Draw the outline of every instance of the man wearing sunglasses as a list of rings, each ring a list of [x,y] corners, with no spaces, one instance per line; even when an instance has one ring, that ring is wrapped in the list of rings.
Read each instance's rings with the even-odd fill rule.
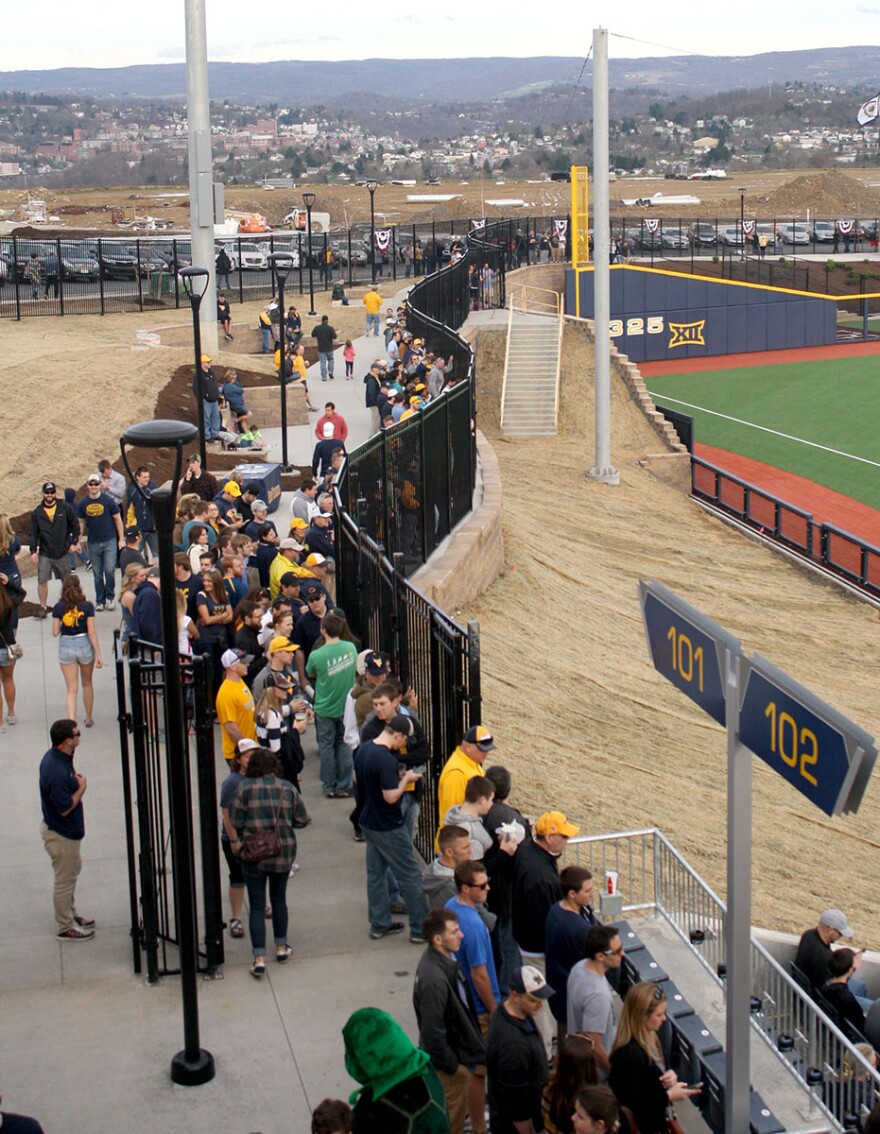
[[[606,1080],[610,1068],[610,1053],[614,1042],[617,1024],[611,988],[607,978],[608,973],[621,967],[623,951],[618,929],[613,926],[595,925],[588,930],[586,936],[586,960],[575,964],[568,981],[567,1032],[585,1035],[591,1039],[601,1081]]]
[[[43,619],[47,617],[48,583],[53,574],[63,583],[71,572],[69,555],[79,550],[80,542],[78,521],[73,508],[64,501],[58,501],[56,485],[49,480],[42,485],[42,502],[31,512],[30,543],[32,561],[38,565],[38,593],[39,607],[34,616]]]

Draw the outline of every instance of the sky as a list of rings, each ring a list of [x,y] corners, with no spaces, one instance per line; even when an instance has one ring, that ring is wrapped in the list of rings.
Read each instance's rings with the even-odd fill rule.
[[[655,0],[630,0],[626,5],[600,0],[588,3],[560,0],[547,11],[524,4],[518,12],[505,0],[484,0],[478,6],[467,0],[376,5],[353,0],[337,0],[331,7],[263,4],[254,14],[243,0],[205,0],[209,61],[258,62],[303,58],[330,60],[397,57],[405,49],[411,58],[560,55],[582,57],[589,51],[594,25],[609,28],[609,55],[620,58],[691,53],[714,55],[753,55],[768,51],[880,43],[880,0],[844,1],[844,8],[813,0],[770,5],[764,0],[741,0],[732,8],[728,5],[657,4]],[[109,5],[106,0],[41,0],[38,19],[5,19],[0,45],[0,71],[75,67],[109,67],[184,61],[184,0],[154,0],[142,6]],[[319,17],[332,11],[332,20]]]

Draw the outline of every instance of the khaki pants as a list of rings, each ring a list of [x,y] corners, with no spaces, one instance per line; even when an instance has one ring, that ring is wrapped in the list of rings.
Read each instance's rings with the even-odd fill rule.
[[[465,1118],[467,1111],[469,1081],[471,1077],[470,1072],[461,1064],[454,1075],[441,1070],[436,1070],[445,1094],[448,1109],[451,1134],[463,1134]]]
[[[44,821],[40,828],[45,847],[51,860],[54,872],[54,907],[58,932],[64,932],[73,927],[76,910],[74,899],[75,885],[81,869],[81,840],[69,839],[49,829]]]

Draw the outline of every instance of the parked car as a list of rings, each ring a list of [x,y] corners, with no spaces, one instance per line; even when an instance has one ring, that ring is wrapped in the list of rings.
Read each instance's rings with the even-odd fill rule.
[[[718,237],[716,226],[709,222],[697,222],[691,227],[690,234],[691,241],[695,246],[706,247],[714,247],[718,242]]]
[[[807,245],[811,243],[811,236],[809,231],[805,225],[791,224],[783,224],[778,227],[784,243],[795,245]]]
[[[678,249],[689,248],[690,244],[688,233],[677,224],[672,224],[667,228],[665,224],[662,229],[661,236],[661,247],[672,249]]]
[[[834,222],[817,220],[812,223],[811,232],[812,240],[815,242],[829,243],[833,242],[835,233],[835,226]]]
[[[720,229],[718,233],[718,242],[723,245],[730,247],[742,247],[743,243],[743,238],[742,231],[739,225],[731,225]]]

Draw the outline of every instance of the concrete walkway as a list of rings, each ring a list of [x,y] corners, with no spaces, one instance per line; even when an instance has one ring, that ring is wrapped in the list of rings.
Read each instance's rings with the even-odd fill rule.
[[[179,980],[168,977],[152,989],[133,974],[112,635],[119,614],[103,612],[96,617],[106,667],[96,673],[95,728],[85,730],[75,763],[90,781],[84,801],[86,830],[77,899],[80,910],[97,920],[96,938],[79,944],[57,942],[52,907],[52,871],[39,834],[38,763],[49,745],[48,725],[65,714],[64,685],[49,621],[22,620],[19,637],[26,653],[16,667],[18,724],[0,734],[0,763],[6,778],[0,801],[0,1025],[0,1091],[5,1109],[38,1117],[49,1134],[188,1132],[192,1134],[296,1134],[308,1130],[310,1110],[325,1097],[345,1097],[357,1086],[345,1073],[341,1028],[353,1009],[369,1004],[387,1009],[415,1036],[411,994],[414,971],[422,951],[402,935],[375,943],[368,939],[363,845],[353,842],[347,802],[325,800],[321,795],[313,730],[306,734],[305,797],[314,821],[299,836],[299,872],[289,881],[290,939],[296,954],[284,968],[270,963],[267,977],[258,983],[249,975],[250,942],[227,937],[224,980],[200,982],[201,1042],[216,1057],[217,1075],[212,1083],[196,1088],[175,1087],[168,1076],[171,1057],[184,1046]],[[349,421],[351,446],[368,436],[362,378],[384,339],[358,340],[354,382],[345,382],[340,350],[335,382],[310,381],[313,402],[320,407],[330,397]],[[291,454],[314,447],[314,414],[309,425],[291,431]],[[226,775],[218,740],[217,783]],[[283,497],[277,516],[289,516],[289,497]],[[94,594],[90,575],[81,576],[87,596]],[[50,603],[58,599],[59,584],[50,584]],[[26,580],[30,598],[35,599],[35,580]]]

